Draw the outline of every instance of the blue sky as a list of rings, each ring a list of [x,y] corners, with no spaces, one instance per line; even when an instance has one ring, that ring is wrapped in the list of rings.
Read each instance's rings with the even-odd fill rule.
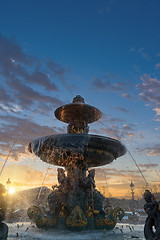
[[[27,185],[41,184],[47,165],[29,155],[25,150],[30,140],[42,136],[66,132],[66,125],[55,119],[54,110],[62,104],[71,102],[74,96],[78,94],[82,95],[87,103],[98,107],[103,113],[102,119],[95,123],[90,125],[90,133],[102,135],[120,139],[126,145],[133,155],[141,168],[148,182],[153,185],[159,183],[159,178],[154,169],[155,168],[159,171],[160,142],[159,137],[160,129],[159,125],[160,121],[160,27],[159,1],[145,0],[120,0],[83,0],[79,1],[67,0],[52,1],[48,0],[22,1],[18,0],[1,2],[0,13],[0,116],[1,140],[0,147],[1,151],[0,166],[2,166],[13,144],[16,140],[4,171],[0,177],[3,184],[10,175],[14,183]],[[109,188],[112,194],[121,196],[127,194],[129,184],[132,179],[138,185],[139,181],[144,185],[143,180],[129,155],[124,156],[106,168]],[[53,166],[49,171],[50,176],[46,179],[46,184],[51,184],[56,175],[56,170]],[[105,180],[101,178],[101,170],[97,170],[97,184],[105,186]],[[117,191],[120,184],[123,194]],[[144,154],[148,156],[150,163]],[[31,176],[35,176],[34,182]]]

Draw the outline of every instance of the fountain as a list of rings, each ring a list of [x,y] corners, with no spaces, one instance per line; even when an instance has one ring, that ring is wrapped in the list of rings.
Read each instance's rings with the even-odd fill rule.
[[[68,123],[67,134],[52,135],[36,139],[29,144],[28,148],[29,152],[35,154],[43,161],[64,168],[58,168],[58,179],[59,185],[53,186],[53,190],[48,197],[48,201],[49,211],[45,211],[37,206],[33,206],[28,209],[28,215],[31,220],[35,222],[38,228],[49,229],[56,229],[76,231],[105,229],[110,230],[114,228],[117,221],[117,216],[121,220],[124,214],[123,209],[119,208],[111,209],[106,214],[103,209],[104,196],[96,189],[94,177],[95,175],[95,170],[90,168],[101,166],[111,163],[113,160],[125,154],[127,149],[117,140],[102,136],[88,134],[89,130],[88,124],[98,120],[101,116],[101,112],[96,108],[85,103],[83,98],[79,95],[74,98],[72,103],[60,107],[55,110],[55,115],[58,120]]]

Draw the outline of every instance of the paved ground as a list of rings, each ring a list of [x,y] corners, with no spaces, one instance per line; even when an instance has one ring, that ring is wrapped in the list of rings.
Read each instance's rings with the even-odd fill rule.
[[[112,240],[125,240],[134,239],[145,240],[143,232],[143,225],[119,224],[117,224],[115,229],[112,231],[108,232],[104,231],[84,232],[79,233],[67,232],[60,232],[56,231],[52,232],[47,232],[39,231],[35,226],[30,224],[31,223],[18,223],[8,224],[9,229],[9,233],[8,240],[61,240]]]

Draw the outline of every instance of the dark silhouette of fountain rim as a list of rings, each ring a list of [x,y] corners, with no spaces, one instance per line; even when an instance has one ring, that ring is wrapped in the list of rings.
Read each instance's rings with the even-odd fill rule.
[[[70,165],[69,160],[72,159],[72,164],[74,156],[80,156],[78,160],[76,165],[78,164],[82,164],[86,166],[86,168],[102,166],[111,163],[115,159],[125,154],[126,151],[124,146],[117,140],[112,138],[107,137],[88,134],[62,134],[58,135],[53,135],[40,138],[35,140],[28,145],[29,152],[36,154],[43,161],[54,165],[66,167]]]

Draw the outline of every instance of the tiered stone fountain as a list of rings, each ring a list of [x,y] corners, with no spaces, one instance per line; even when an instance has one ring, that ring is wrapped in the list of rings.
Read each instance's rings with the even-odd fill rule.
[[[28,145],[29,152],[33,153],[39,157],[43,161],[50,164],[63,167],[64,168],[58,168],[58,186],[53,186],[53,191],[48,197],[49,211],[44,213],[41,208],[37,206],[33,206],[28,209],[28,216],[36,223],[37,227],[47,229],[51,228],[56,229],[67,229],[75,231],[101,229],[113,229],[117,221],[117,216],[121,219],[123,215],[123,210],[119,208],[112,209],[106,214],[103,209],[104,196],[96,189],[94,177],[95,175],[95,169],[89,170],[91,168],[100,166],[111,163],[115,159],[125,154],[126,150],[124,146],[117,140],[102,136],[88,134],[89,130],[88,124],[98,120],[101,116],[101,112],[96,108],[85,103],[83,98],[79,95],[74,98],[72,103],[60,107],[55,110],[55,117],[61,121],[68,123],[67,134],[53,135],[40,138],[33,141]]]

